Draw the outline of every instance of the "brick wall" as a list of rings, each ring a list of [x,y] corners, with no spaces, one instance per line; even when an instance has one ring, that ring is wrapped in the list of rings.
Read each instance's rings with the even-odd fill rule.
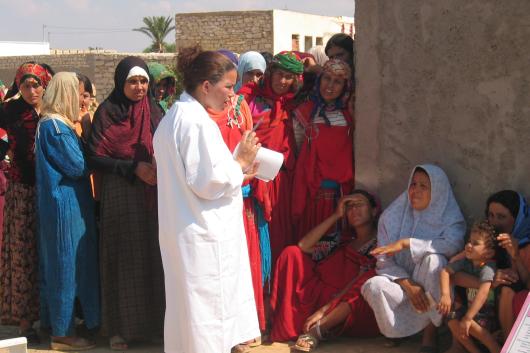
[[[240,53],[251,50],[273,52],[273,11],[251,11],[243,12],[240,11],[236,12],[185,13],[183,13],[175,16],[176,30],[176,48],[191,46],[198,43],[206,50],[216,50],[222,48],[228,49]]]
[[[156,61],[174,68],[176,61],[176,54],[159,54],[151,53],[147,54],[139,53],[82,53],[80,54],[69,54],[26,56],[0,57],[0,78],[9,86],[13,81],[16,70],[22,63],[33,60],[34,61],[49,64],[56,72],[63,71],[73,71],[82,73],[89,77],[96,86],[97,90],[97,98],[100,103],[107,97],[114,87],[114,74],[115,68],[120,60],[130,55],[138,56],[142,58],[147,62],[152,61]]]

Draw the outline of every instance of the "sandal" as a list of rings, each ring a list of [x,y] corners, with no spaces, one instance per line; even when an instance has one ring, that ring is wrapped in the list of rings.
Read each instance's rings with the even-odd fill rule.
[[[121,336],[117,335],[110,337],[109,343],[110,349],[116,351],[124,351],[129,349],[128,345],[126,341]]]
[[[248,342],[245,343],[247,344],[252,348],[260,346],[262,344],[262,340],[261,336],[260,336]]]
[[[318,338],[308,333],[299,336],[296,343],[293,347],[293,349],[300,351],[306,352],[310,352],[314,350],[318,347],[319,342]],[[302,343],[302,342],[308,345],[306,346],[302,346],[298,343]]]
[[[80,337],[78,337],[71,343],[59,342],[51,340],[50,346],[51,350],[64,351],[82,351],[92,349],[96,347],[95,343]]]
[[[246,353],[251,351],[250,346],[247,344],[241,343],[243,344],[239,344],[233,347],[232,346],[231,353]]]

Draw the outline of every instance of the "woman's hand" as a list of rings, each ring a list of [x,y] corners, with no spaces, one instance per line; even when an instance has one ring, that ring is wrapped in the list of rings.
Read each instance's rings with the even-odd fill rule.
[[[449,313],[450,312],[452,303],[450,295],[442,295],[439,303],[437,308],[439,313],[444,316],[447,316]]]
[[[153,186],[157,184],[156,168],[157,167],[152,164],[147,162],[138,162],[135,172],[138,178],[147,184]]]
[[[369,253],[373,256],[382,255],[393,255],[403,250],[403,249],[410,248],[410,238],[404,238],[406,239],[401,239],[393,243],[389,244],[388,245],[379,247],[373,250]]]
[[[517,282],[519,279],[519,277],[518,272],[510,268],[508,269],[500,269],[496,271],[492,285],[493,289],[501,285],[510,285]]]
[[[498,243],[499,241],[499,246],[503,247],[505,249],[512,259],[516,259],[519,255],[518,248],[518,242],[514,237],[507,233],[501,233],[497,238]]]
[[[463,318],[462,318],[459,325],[460,327],[460,333],[462,337],[469,337],[469,330],[471,326],[472,323],[472,319],[469,319],[465,317]]]
[[[252,179],[257,175],[259,166],[259,162],[254,162],[249,169],[245,172],[244,173],[244,181],[247,181]]]
[[[427,312],[429,309],[429,301],[427,297],[423,288],[418,284],[409,279],[400,280],[399,283],[403,289],[415,309],[420,312]]]
[[[356,195],[346,195],[348,196],[343,196],[339,201],[337,207],[335,211],[335,214],[337,218],[341,218],[344,216],[347,203],[353,200],[355,196]]]
[[[308,333],[313,326],[320,320],[324,317],[325,313],[329,307],[329,304],[327,304],[321,308],[309,317],[306,320],[303,326],[303,331],[304,333]]]
[[[258,143],[259,139],[256,137],[256,133],[251,131],[245,131],[237,149],[237,154],[235,159],[240,165],[244,174],[251,168],[253,164],[258,150],[262,145]]]

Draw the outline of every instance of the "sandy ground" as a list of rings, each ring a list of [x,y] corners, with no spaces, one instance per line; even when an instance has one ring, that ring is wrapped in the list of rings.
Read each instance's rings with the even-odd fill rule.
[[[384,338],[381,337],[377,338],[366,339],[350,338],[340,338],[322,343],[315,352],[322,353],[415,353],[419,351],[420,346],[419,341],[419,337],[414,337],[409,339],[397,347],[391,348],[384,347]],[[292,343],[287,344],[283,343],[275,343],[271,344],[264,344],[251,350],[251,353],[286,353],[291,352],[290,346]],[[163,353],[163,349],[162,344],[133,344],[127,352],[134,353]],[[99,336],[97,348],[86,352],[99,353],[105,353],[116,352],[109,349],[107,340]],[[0,339],[16,337],[17,328],[6,326],[0,326]],[[31,347],[28,351],[29,353],[52,352],[57,352],[49,350],[49,341],[43,339],[43,343],[36,347]],[[439,334],[439,341],[445,350],[448,346],[450,339],[447,332],[444,331]],[[216,353],[214,352],[203,352],[206,353]]]

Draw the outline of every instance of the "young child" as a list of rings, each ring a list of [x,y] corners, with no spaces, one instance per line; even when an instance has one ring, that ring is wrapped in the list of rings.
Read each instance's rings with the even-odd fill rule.
[[[453,337],[453,343],[450,353],[462,351],[461,345],[470,353],[480,353],[481,351],[470,336],[482,343],[491,352],[500,352],[501,348],[490,331],[494,329],[495,320],[494,297],[491,288],[496,269],[494,260],[496,253],[496,234],[494,228],[484,221],[474,225],[471,230],[468,242],[465,246],[465,258],[449,264],[441,271],[440,280],[441,297],[438,307],[440,313],[449,317],[448,325]],[[480,284],[478,289],[466,288],[467,300],[467,306],[462,306],[451,313],[452,303],[450,285],[450,278],[459,271],[478,277]]]

